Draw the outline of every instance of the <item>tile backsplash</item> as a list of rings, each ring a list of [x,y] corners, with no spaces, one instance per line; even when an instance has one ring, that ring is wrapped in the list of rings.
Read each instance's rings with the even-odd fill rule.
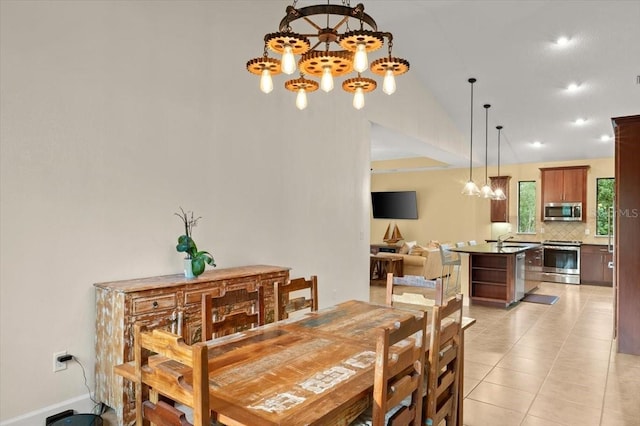
[[[580,222],[546,222],[539,224],[539,229],[544,229],[544,233],[542,234],[543,240],[549,239],[552,240],[576,240],[581,241],[585,239],[585,229],[587,228],[587,224]]]
[[[561,240],[574,240],[581,241],[588,244],[607,244],[608,240],[607,237],[595,237],[595,218],[588,217],[586,223],[580,222],[537,222],[536,234],[516,234],[517,224],[515,220],[510,223],[496,223],[492,224],[492,238],[495,239],[499,235],[512,231],[515,240],[526,241]],[[589,235],[586,235],[586,230],[589,230]]]

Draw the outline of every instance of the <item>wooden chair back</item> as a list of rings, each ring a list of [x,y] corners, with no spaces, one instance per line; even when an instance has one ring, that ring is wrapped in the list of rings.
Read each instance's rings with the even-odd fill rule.
[[[317,276],[313,275],[310,279],[300,278],[291,279],[289,283],[278,282],[274,283],[274,306],[275,316],[277,320],[287,319],[290,313],[308,308],[312,311],[318,311],[318,299]],[[291,299],[290,294],[302,290],[309,290],[309,297],[303,296]]]
[[[461,257],[459,253],[451,251],[451,245],[447,244],[442,244],[439,248],[442,266],[441,273],[444,283],[444,290],[445,298],[452,296],[460,292],[460,277]],[[455,281],[451,284],[452,278],[455,273]]]
[[[203,342],[215,338],[220,337],[260,325],[264,324],[265,307],[264,300],[264,291],[261,285],[254,291],[248,291],[247,289],[223,290],[222,294],[218,296],[214,296],[211,294],[203,294],[202,299],[202,336],[201,338]]]
[[[193,426],[186,418],[186,414],[163,401],[159,401],[155,404],[148,400],[143,402],[142,408],[143,420],[148,420],[155,426]]]
[[[443,300],[443,289],[442,280],[439,278],[435,280],[427,280],[420,277],[401,279],[391,273],[387,274],[386,299],[386,305],[393,306],[397,303],[405,305],[412,305],[421,310],[428,309],[433,306],[442,304]]]
[[[159,423],[172,426],[183,424],[175,422],[183,420],[178,409],[177,418],[175,413],[169,413],[158,400],[159,394],[193,409],[193,426],[208,426],[210,422],[207,345],[203,343],[196,343],[191,346],[187,345],[181,337],[165,330],[155,329],[148,332],[144,326],[137,324],[134,327],[134,351],[136,403],[136,424],[147,426],[150,421],[158,424],[157,420],[163,418],[165,423]],[[160,355],[165,362],[167,358],[184,366],[183,374],[168,374],[163,371],[160,360],[156,360],[155,364],[150,363],[150,358],[152,354]],[[191,386],[184,380],[187,375],[192,375]]]
[[[433,307],[431,326],[431,338],[428,363],[429,367],[426,402],[426,419],[431,419],[433,425],[439,425],[444,419],[447,426],[457,425],[458,399],[458,390],[460,383],[461,356],[462,332],[462,318],[463,296],[459,294],[442,305]]]
[[[378,329],[373,397],[372,426],[395,425],[421,425],[424,384],[426,340],[427,312],[415,315],[409,315],[406,319],[396,322],[392,327],[386,327]],[[410,395],[409,405],[400,404]],[[395,412],[388,416],[391,410]]]

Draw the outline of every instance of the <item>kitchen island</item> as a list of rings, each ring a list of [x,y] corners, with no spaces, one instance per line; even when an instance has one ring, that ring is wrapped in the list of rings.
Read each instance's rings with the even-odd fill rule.
[[[490,242],[488,243],[449,249],[453,252],[469,254],[468,280],[469,286],[468,292],[470,300],[474,303],[480,303],[504,306],[508,306],[522,299],[528,291],[534,289],[535,285],[524,286],[527,281],[525,261],[527,251],[534,251],[540,248],[542,244],[536,243],[508,242]]]

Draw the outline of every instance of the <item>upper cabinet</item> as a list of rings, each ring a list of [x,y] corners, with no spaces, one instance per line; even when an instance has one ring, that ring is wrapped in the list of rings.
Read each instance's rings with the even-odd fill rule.
[[[506,196],[506,200],[491,200],[491,222],[509,222],[509,185],[511,177],[509,176],[494,176],[490,178],[492,189],[501,188]]]
[[[541,168],[541,195],[542,193],[541,217],[544,217],[544,205],[547,203],[576,202],[582,203],[582,212],[588,211],[586,207],[587,173],[590,166],[573,166],[571,167],[549,168]],[[586,221],[586,215],[583,215],[583,221]]]

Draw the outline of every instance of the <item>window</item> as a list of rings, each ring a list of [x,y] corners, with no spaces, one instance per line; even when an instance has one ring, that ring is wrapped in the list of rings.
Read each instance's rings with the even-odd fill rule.
[[[596,236],[608,236],[610,231],[609,226],[612,213],[614,196],[614,188],[615,178],[596,178],[596,203],[597,207],[596,214]]]
[[[518,181],[518,233],[535,233],[536,203],[536,181]]]

